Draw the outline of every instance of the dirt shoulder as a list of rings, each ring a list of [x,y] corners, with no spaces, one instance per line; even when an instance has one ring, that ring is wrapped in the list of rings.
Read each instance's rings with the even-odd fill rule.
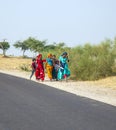
[[[99,101],[115,106],[116,106],[116,76],[112,77],[111,76],[111,80],[110,78],[92,82],[90,80],[89,82],[85,81],[86,82],[78,81],[76,82],[72,81],[64,82],[66,81],[59,82],[61,81],[56,81],[50,82],[46,77],[44,82],[40,82],[40,83],[45,84],[51,87],[52,87],[65,91],[72,93],[76,95],[85,97]],[[0,70],[1,73],[5,73],[16,76],[24,78],[29,79],[29,77],[30,73],[23,72],[19,71],[12,71]],[[35,80],[35,77],[33,77],[32,80],[36,82],[39,82]]]

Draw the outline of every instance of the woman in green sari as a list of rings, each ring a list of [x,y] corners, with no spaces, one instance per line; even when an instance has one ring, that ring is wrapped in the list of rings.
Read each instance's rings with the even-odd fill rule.
[[[68,67],[68,63],[66,62],[69,62],[68,57],[68,56],[67,52],[65,52],[59,57],[59,61],[60,67],[58,71],[58,75],[56,76],[58,76],[58,80],[62,80],[63,79],[67,80],[67,77],[71,76],[70,75],[70,71]]]

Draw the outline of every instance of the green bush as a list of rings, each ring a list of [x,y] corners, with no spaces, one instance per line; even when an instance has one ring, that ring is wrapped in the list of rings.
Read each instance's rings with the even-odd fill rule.
[[[116,75],[116,62],[115,64],[116,55],[114,53],[114,46],[112,46],[112,42],[109,40],[107,40],[98,45],[94,45],[86,44],[85,45],[80,47],[80,46],[77,47],[72,49],[71,65],[70,63],[72,77],[75,79],[82,80],[95,80],[109,76]],[[77,65],[78,63],[78,67]]]

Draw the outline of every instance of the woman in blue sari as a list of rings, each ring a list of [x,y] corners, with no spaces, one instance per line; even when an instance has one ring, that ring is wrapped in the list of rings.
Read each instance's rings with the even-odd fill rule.
[[[68,56],[67,52],[64,52],[59,58],[59,62],[60,66],[58,71],[58,75],[56,76],[58,76],[58,80],[62,80],[63,79],[67,80],[67,77],[71,76],[70,75],[70,71],[68,67],[68,63],[66,62],[69,62],[68,57]]]

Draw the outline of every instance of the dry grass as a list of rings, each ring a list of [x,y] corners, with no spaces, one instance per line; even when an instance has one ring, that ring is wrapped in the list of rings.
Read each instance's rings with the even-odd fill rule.
[[[29,67],[30,67],[31,63],[31,59],[19,57],[4,57],[0,55],[0,69],[3,70],[8,70],[6,71],[15,70],[20,70],[21,68],[21,66],[26,65]]]
[[[110,87],[116,89],[116,76],[111,76],[113,77],[108,77],[106,78],[95,82],[96,84],[101,85],[105,87]]]
[[[29,67],[27,68],[31,70],[31,66],[30,68],[32,60],[28,58],[16,57],[3,57],[1,54],[0,56],[0,70],[12,71],[16,70],[21,71],[21,66],[25,65]],[[115,89],[116,89],[116,76],[112,76],[114,77],[110,77],[96,81],[85,81],[88,82],[91,84],[99,85],[100,86],[109,87]]]
[[[114,89],[116,89],[116,76],[111,76],[113,77],[109,77],[95,81],[86,81],[88,83],[89,82],[89,84],[98,85],[99,86],[106,87]]]

